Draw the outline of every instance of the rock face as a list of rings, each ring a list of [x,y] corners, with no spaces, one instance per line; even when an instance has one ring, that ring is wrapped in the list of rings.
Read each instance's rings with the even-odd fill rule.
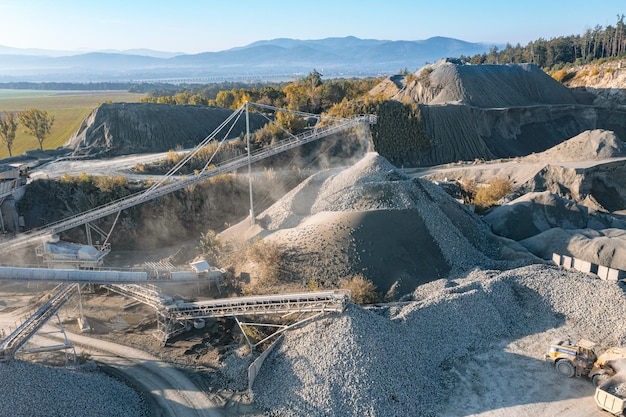
[[[593,100],[583,99],[572,90],[568,89],[531,64],[515,65],[467,65],[445,60],[416,72],[414,79],[390,79],[375,88],[371,94],[382,94],[390,99],[405,102],[413,102],[419,105],[424,126],[431,143],[430,147],[420,151],[416,165],[425,166],[467,160],[522,156],[543,151],[587,130],[604,129],[613,131],[621,138],[626,137],[626,109],[607,106],[592,106]]]
[[[216,129],[234,111],[224,108],[187,105],[176,105],[145,103],[114,103],[112,104],[102,104],[83,120],[80,127],[70,138],[64,146],[73,149],[73,155],[100,157],[106,157],[135,153],[162,152],[178,148],[189,148],[198,144]],[[245,119],[240,118],[229,136],[234,137],[245,132]],[[250,114],[251,129],[256,129],[264,124],[262,116]]]
[[[617,160],[615,161],[580,169],[549,165],[544,168],[531,179],[516,189],[516,195],[522,195],[531,192],[549,191],[593,209],[612,212],[626,210],[626,191],[622,185],[626,179],[626,160]]]
[[[626,104],[626,91],[623,86],[626,85],[626,61],[611,61],[600,64],[589,64],[582,66],[578,66],[567,70],[567,74],[564,78],[564,84],[569,87],[583,90],[591,93],[598,98],[598,104],[609,105],[610,102],[620,105]],[[606,100],[606,103],[601,102]]]

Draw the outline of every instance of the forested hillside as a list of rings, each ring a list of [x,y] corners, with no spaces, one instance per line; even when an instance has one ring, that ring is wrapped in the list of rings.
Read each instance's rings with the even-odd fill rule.
[[[617,15],[617,21],[615,26],[610,25],[605,27],[597,25],[592,29],[587,29],[584,34],[563,36],[547,40],[542,38],[529,42],[525,47],[518,44],[514,46],[507,44],[505,48],[499,51],[497,47],[492,48],[489,52],[472,56],[460,56],[461,60],[474,64],[533,63],[541,68],[550,69],[568,64],[579,64],[588,63],[601,58],[609,58],[626,57],[626,30],[624,20],[625,14]]]

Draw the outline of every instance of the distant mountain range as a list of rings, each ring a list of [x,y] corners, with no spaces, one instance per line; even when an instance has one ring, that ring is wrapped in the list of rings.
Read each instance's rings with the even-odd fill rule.
[[[0,45],[0,82],[36,81],[83,82],[118,81],[122,82],[135,81],[203,82],[229,80],[244,80],[289,79],[307,74],[315,68],[327,78],[336,77],[370,76],[396,73],[404,69],[414,71],[428,62],[433,62],[446,57],[470,56],[488,51],[495,44],[473,43],[445,37],[435,37],[419,41],[393,41],[344,37],[313,40],[302,40],[283,38],[255,42],[249,45],[216,52],[208,52],[196,54],[180,54],[142,49],[123,51],[76,52],[10,48]]]

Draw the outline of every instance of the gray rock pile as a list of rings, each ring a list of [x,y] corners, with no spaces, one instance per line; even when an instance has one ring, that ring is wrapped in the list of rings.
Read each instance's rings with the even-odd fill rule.
[[[352,305],[339,317],[322,319],[308,325],[300,331],[287,334],[279,347],[270,354],[254,384],[254,399],[258,404],[270,410],[270,415],[289,416],[404,416],[409,415],[432,416],[442,415],[445,405],[454,401],[456,379],[451,371],[455,366],[471,361],[477,352],[487,352],[491,349],[501,350],[503,342],[560,328],[573,337],[584,337],[612,344],[626,343],[626,329],[621,323],[626,311],[626,300],[618,284],[596,280],[584,275],[547,266],[535,265],[502,272],[478,270],[459,280],[440,280],[421,286],[403,303],[391,306],[367,309]],[[534,353],[540,357],[544,350]]]
[[[417,285],[436,279],[468,271],[475,267],[492,268],[500,261],[513,258],[517,261],[536,261],[526,250],[507,241],[498,241],[479,218],[453,199],[439,187],[424,179],[411,179],[400,172],[384,158],[375,153],[370,153],[350,168],[328,170],[312,176],[289,193],[259,216],[266,238],[285,249],[285,253],[295,255],[286,259],[285,273],[293,280],[307,281],[313,279],[323,280],[326,284],[353,274],[360,274],[373,281],[384,295],[393,287],[401,295],[413,291]]]
[[[82,122],[80,127],[68,140],[64,146],[73,150],[74,155],[98,157],[123,155],[132,153],[163,152],[174,149],[194,147],[215,130],[234,111],[224,108],[195,105],[173,105],[149,103],[112,103],[99,105]],[[250,114],[252,129],[261,127],[265,120],[262,116]],[[233,137],[245,132],[245,124],[242,118],[235,126],[232,132]]]
[[[112,416],[143,417],[148,415],[139,395],[131,388],[112,378],[94,371],[75,371],[65,368],[55,368],[17,360],[0,364],[0,378],[2,385],[0,392],[0,416],[15,417],[42,417],[57,416],[70,417],[97,416],[108,417]]]

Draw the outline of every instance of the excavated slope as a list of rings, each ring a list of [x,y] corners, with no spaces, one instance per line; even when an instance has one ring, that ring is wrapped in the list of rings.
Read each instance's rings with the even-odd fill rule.
[[[515,194],[519,196],[531,192],[549,191],[593,209],[612,212],[626,210],[626,190],[623,186],[626,180],[626,160],[622,159],[586,168],[569,168],[550,164],[540,171],[531,179],[517,188]]]
[[[626,90],[624,87],[626,84],[626,60],[604,62],[600,64],[596,63],[566,69],[567,73],[564,78],[564,83],[567,87],[579,89],[592,93],[599,98],[598,103],[602,104],[603,99],[620,105],[626,105]]]
[[[523,156],[543,151],[588,130],[599,129],[612,130],[619,137],[626,138],[626,109],[607,106],[590,106],[590,100],[579,101],[579,95],[568,89],[531,64],[509,65],[465,65],[458,62],[442,61],[415,73],[415,80],[407,82],[407,78],[391,78],[372,90],[372,94],[382,94],[391,99],[403,102],[413,102],[419,105],[424,126],[431,144],[429,148],[413,151],[417,156],[414,162],[415,166],[427,166],[467,160]]]
[[[600,230],[608,228],[617,228],[626,229],[626,221],[607,213],[599,212],[559,196],[548,191],[528,193],[504,205],[495,208],[482,219],[491,226],[492,231],[498,235],[519,241],[546,231],[553,228],[576,229],[584,229],[588,228]]]
[[[92,111],[83,121],[81,125],[64,146],[73,149],[73,155],[87,155],[95,157],[114,156],[135,153],[162,152],[179,148],[189,148],[195,146],[215,130],[233,111],[228,109],[204,106],[159,104],[149,103],[114,103],[110,104],[102,104]],[[240,119],[231,133],[231,138],[245,132],[245,120]],[[263,125],[262,117],[252,114],[250,118],[252,130]]]
[[[565,163],[562,165],[547,165],[529,180],[517,188],[514,195],[519,197],[503,205],[495,208],[483,218],[495,234],[518,241],[537,256],[548,259],[555,253],[572,256],[598,264],[620,269],[625,269],[626,231],[626,218],[620,213],[626,209],[626,192],[623,185],[626,180],[626,160],[618,159],[603,163],[606,158],[623,158],[626,154],[626,145],[612,132],[599,130],[585,132],[546,151],[523,158],[522,162],[541,163]],[[601,163],[587,168],[567,168],[567,162],[581,162],[597,161]]]

